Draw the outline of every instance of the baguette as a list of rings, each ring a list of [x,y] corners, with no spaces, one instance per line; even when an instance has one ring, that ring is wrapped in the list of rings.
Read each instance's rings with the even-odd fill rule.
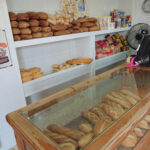
[[[69,137],[73,139],[77,140],[84,135],[84,133],[77,130],[71,129],[66,127],[60,126],[58,126],[54,124],[55,125],[50,125],[46,128],[49,130],[53,132],[55,132]]]
[[[74,140],[64,135],[59,134],[52,132],[48,130],[44,130],[43,133],[47,136],[54,140],[55,142],[59,144],[66,143],[72,143],[72,144],[76,146],[74,147],[78,147],[78,143]]]
[[[82,112],[82,116],[86,119],[91,123],[95,125],[100,119],[99,118],[96,114],[89,111],[84,111],[86,112]]]
[[[67,64],[89,64],[94,60],[91,58],[76,58],[78,59],[74,59],[66,61]]]

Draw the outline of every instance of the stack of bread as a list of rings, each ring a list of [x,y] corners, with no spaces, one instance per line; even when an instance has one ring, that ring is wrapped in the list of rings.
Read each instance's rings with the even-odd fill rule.
[[[49,22],[47,21],[48,17],[48,15],[46,13],[42,12],[32,12],[22,13],[16,14],[12,12],[9,12],[10,19],[11,23],[12,30],[14,38],[15,41],[24,40],[26,40],[34,38],[48,37],[53,35],[53,33],[51,31],[51,27],[49,26]]]
[[[78,66],[79,65],[89,64],[94,60],[91,58],[77,58],[75,59],[69,60],[64,63],[60,65],[59,64],[55,64],[51,67],[53,67],[53,73],[54,73],[64,70],[74,67]]]
[[[131,92],[129,89],[118,89],[120,90],[113,91],[104,96],[103,99],[104,102],[99,104],[87,111],[82,112],[82,116],[85,120],[84,119],[85,123],[82,122],[79,126],[77,130],[62,126],[59,126],[55,124],[51,125],[48,125],[46,130],[43,131],[46,135],[52,139],[57,143],[58,143],[63,150],[76,150],[83,147],[89,143],[93,138],[103,132],[108,126],[112,124],[112,122],[119,118],[126,110],[130,109],[133,105],[137,103],[138,100],[140,100],[140,97]],[[148,122],[150,123],[150,115],[147,115],[142,121],[137,124],[137,128],[133,132],[135,133],[132,133],[122,143],[123,146],[128,147],[134,146],[137,142],[137,136],[143,136],[142,132],[140,128],[149,129],[150,129],[150,125],[149,127]]]
[[[26,82],[36,79],[37,79],[44,76],[44,75],[40,70],[40,68],[36,67],[32,68],[27,70],[28,69],[20,69],[21,76],[23,84],[25,82]]]

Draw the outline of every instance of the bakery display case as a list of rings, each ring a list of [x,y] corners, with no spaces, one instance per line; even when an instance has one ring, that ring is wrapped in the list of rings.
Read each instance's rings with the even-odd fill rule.
[[[121,65],[88,80],[80,83],[60,92],[43,99],[26,107],[11,113],[7,115],[7,120],[14,130],[19,150],[31,149],[49,150],[47,149],[56,150],[100,150],[98,149],[107,150],[129,150],[146,149],[147,144],[149,144],[150,130],[150,111],[149,113],[150,105],[150,77],[150,69],[148,68],[140,67],[130,68],[125,65]]]

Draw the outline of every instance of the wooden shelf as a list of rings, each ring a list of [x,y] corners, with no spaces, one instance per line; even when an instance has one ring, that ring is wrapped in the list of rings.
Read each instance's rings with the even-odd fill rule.
[[[68,69],[55,73],[47,75],[38,79],[37,79],[24,83],[23,84],[24,91],[25,97],[27,97],[37,93],[45,90],[55,86],[61,84],[78,77],[89,73],[90,71],[91,65],[82,65],[72,68]]]
[[[127,31],[131,28],[128,27],[126,28],[120,28],[112,30],[105,30],[90,32],[81,33],[73,34],[66,35],[60,36],[56,36],[44,38],[34,39],[30,40],[16,41],[15,43],[15,47],[18,48],[24,47],[37,45],[42,44],[57,42],[68,40],[74,40],[72,39],[82,38],[89,37],[93,35],[94,36],[102,35],[111,33],[120,32]]]

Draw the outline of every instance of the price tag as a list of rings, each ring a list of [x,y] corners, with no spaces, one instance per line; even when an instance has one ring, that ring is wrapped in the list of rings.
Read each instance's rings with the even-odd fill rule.
[[[0,69],[3,68],[13,65],[12,64],[10,55],[9,48],[8,44],[5,30],[0,29]]]

